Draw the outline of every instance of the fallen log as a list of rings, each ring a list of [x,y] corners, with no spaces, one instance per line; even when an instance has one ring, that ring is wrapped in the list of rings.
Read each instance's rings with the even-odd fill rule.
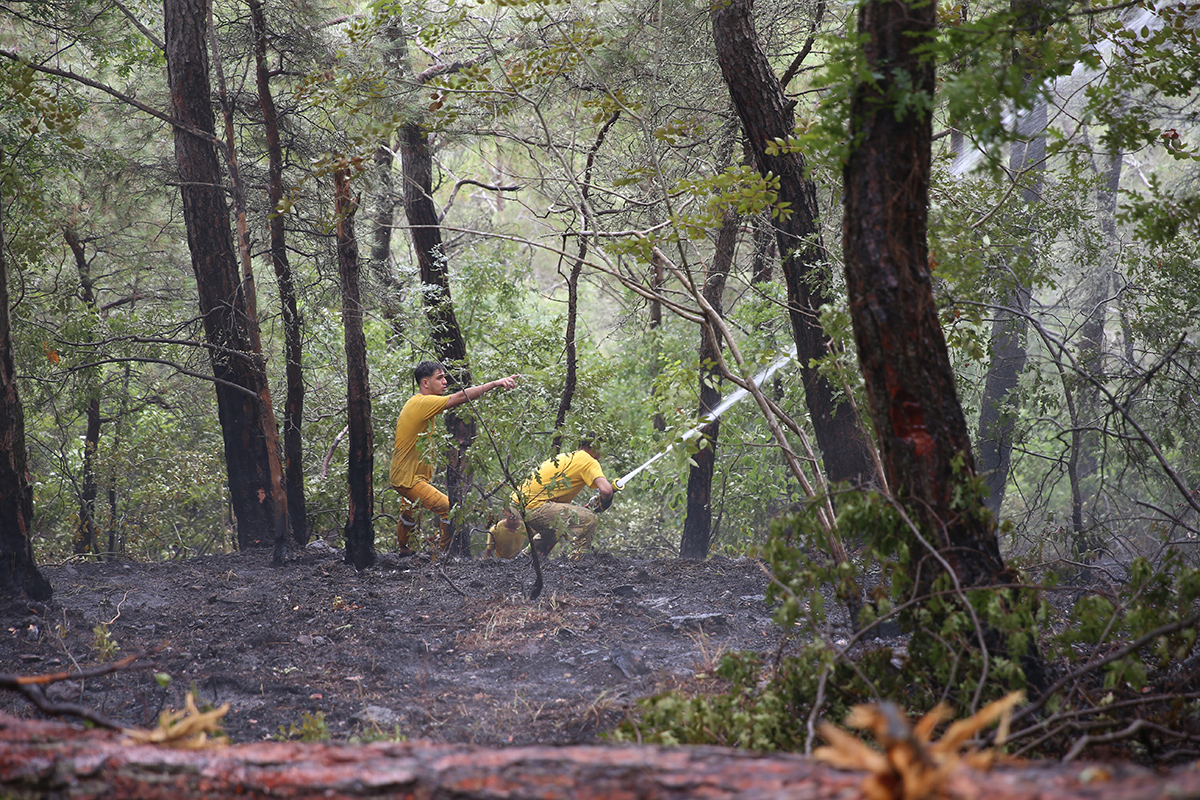
[[[134,744],[117,732],[81,728],[67,723],[33,721],[0,714],[0,796],[89,799],[184,800],[219,797],[308,799],[403,798],[475,800],[593,800],[617,798],[664,800],[701,797],[708,799],[850,800],[861,796],[862,773],[841,771],[798,755],[758,754],[714,747],[672,748],[628,745],[494,748],[423,742],[379,742],[361,745],[266,742],[196,750]],[[1200,770],[1188,767],[1164,775],[1131,765],[1036,763],[1002,764],[985,774],[962,766],[952,773],[940,797],[958,800],[1144,800],[1200,797]]]

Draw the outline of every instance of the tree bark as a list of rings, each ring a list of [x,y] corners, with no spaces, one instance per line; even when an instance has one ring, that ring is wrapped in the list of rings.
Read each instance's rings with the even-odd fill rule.
[[[870,483],[875,472],[866,434],[849,404],[845,402],[811,363],[830,352],[818,315],[820,307],[833,299],[828,287],[828,257],[822,241],[815,184],[805,174],[807,166],[803,155],[797,152],[769,154],[766,149],[773,140],[790,137],[794,131],[794,117],[780,83],[758,41],[751,17],[751,0],[733,0],[713,5],[711,17],[718,59],[759,172],[779,177],[778,202],[787,204],[791,215],[775,221],[777,243],[788,294],[788,309],[805,391],[805,397],[828,480],[832,482],[848,481],[857,485]]]
[[[9,308],[10,304],[7,283],[8,276],[4,240],[2,193],[0,196],[0,597],[13,599],[28,598],[47,602],[52,596],[52,586],[41,574],[33,560],[32,539],[33,504],[27,469],[23,408],[17,388]],[[0,164],[4,159],[4,152],[0,147]]]
[[[712,486],[720,428],[720,417],[715,417],[700,430],[707,445],[692,455],[693,466],[689,469],[686,509],[680,547],[680,558],[704,559],[708,556],[712,532]],[[703,295],[717,314],[723,314],[723,296],[727,277],[732,264],[741,216],[728,210],[719,230],[712,260],[703,288]],[[721,374],[716,362],[721,344],[719,335],[708,325],[701,327],[701,339],[699,347],[699,418],[704,419],[720,404],[722,396],[719,386]]]
[[[260,108],[262,113],[268,160],[268,177],[270,254],[280,297],[285,342],[286,384],[283,424],[284,481],[289,521],[294,541],[303,546],[308,540],[307,508],[304,487],[304,468],[302,432],[305,392],[302,361],[303,351],[303,322],[299,314],[295,285],[288,257],[283,214],[277,211],[283,196],[283,152],[277,111],[270,88],[270,71],[267,62],[267,29],[261,0],[249,0],[255,39],[256,82]]]
[[[418,121],[403,125],[401,158],[404,181],[404,202],[414,248],[417,256],[425,310],[438,359],[443,363],[456,386],[464,388],[472,384],[465,343],[455,313],[451,296],[446,259],[440,233],[440,223],[432,196],[432,160],[427,133]],[[450,409],[444,415],[447,429],[456,442],[447,452],[447,494],[452,509],[460,503],[467,476],[466,451],[477,436],[476,424],[465,415]],[[465,529],[455,526],[449,553],[456,556],[469,555],[469,540]]]
[[[678,800],[701,797],[711,800],[751,800],[755,798],[842,800],[861,797],[865,773],[839,770],[795,754],[764,754],[713,747],[588,746],[489,748],[465,745],[414,742],[355,745],[266,742],[203,750],[182,750],[124,743],[120,734],[0,715],[0,788],[16,797],[65,797],[82,800],[134,797],[144,800],[191,800],[235,796],[252,800],[285,797],[300,800],[367,798],[428,798],[432,800],[537,800],[635,798],[642,800]],[[1133,765],[1025,762],[981,772],[960,765],[949,772],[939,796],[951,800],[1026,800],[1049,797],[1059,800],[1142,800],[1149,798],[1192,797],[1200,793],[1200,771],[1188,767],[1161,774]]]
[[[187,236],[213,372],[233,509],[238,520],[238,544],[243,548],[271,546],[286,539],[286,500],[280,509],[278,499],[285,498],[280,468],[272,469],[271,448],[277,446],[278,437],[263,358],[255,348],[256,324],[239,273],[230,227],[230,218],[217,154],[205,31],[207,16],[207,0],[164,0],[167,66],[173,117],[188,128],[174,128],[175,149]]]
[[[346,547],[345,560],[362,570],[375,562],[373,522],[373,442],[369,380],[361,301],[359,255],[353,223],[358,201],[352,196],[347,170],[339,169],[334,174],[337,228],[337,247],[342,299],[342,313],[347,364],[347,412],[349,433],[348,458],[349,510],[344,532]]]
[[[964,482],[975,475],[970,438],[956,390],[949,354],[938,319],[931,280],[926,236],[930,172],[931,114],[927,106],[912,104],[899,115],[894,98],[912,91],[934,95],[934,63],[919,51],[935,27],[935,3],[871,0],[859,8],[858,29],[864,40],[865,74],[876,75],[877,83],[861,81],[852,90],[850,139],[854,144],[844,168],[844,238],[845,270],[857,348],[888,485],[965,587],[1009,582],[990,517],[956,501]],[[928,587],[940,569],[923,567],[914,580],[919,590]],[[913,554],[925,549],[914,541]]]

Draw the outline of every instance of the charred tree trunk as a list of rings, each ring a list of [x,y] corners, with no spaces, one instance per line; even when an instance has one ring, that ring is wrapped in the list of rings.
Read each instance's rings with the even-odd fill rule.
[[[708,555],[712,531],[712,486],[720,428],[720,417],[715,417],[701,429],[705,445],[692,456],[694,464],[689,471],[686,510],[680,548],[680,558],[704,559]],[[732,264],[741,216],[727,210],[717,237],[716,245],[702,293],[717,314],[723,314],[723,295],[728,274]],[[720,338],[710,325],[702,326],[699,350],[700,381],[699,418],[706,418],[720,404],[722,395],[718,385],[722,375],[716,363],[721,345]]]
[[[436,353],[457,386],[465,388],[472,383],[465,343],[455,313],[450,291],[447,264],[440,233],[440,223],[432,196],[432,159],[427,132],[416,121],[403,126],[401,155],[404,180],[404,203],[423,288],[424,308],[430,327]],[[476,424],[466,415],[453,410],[445,412],[446,428],[456,442],[447,453],[447,493],[452,509],[461,501],[467,475],[466,451],[477,436]],[[469,554],[469,541],[465,531],[455,526],[449,554],[459,556]]]
[[[164,0],[166,51],[172,115],[181,124],[174,128],[175,152],[181,188],[184,218],[214,379],[232,503],[238,522],[238,544],[243,548],[268,547],[286,539],[286,510],[278,453],[271,453],[278,439],[263,358],[255,347],[258,326],[239,276],[238,261],[230,229],[230,215],[221,178],[209,79],[205,28],[208,12],[206,0]]]
[[[299,313],[294,280],[288,257],[283,214],[278,211],[283,195],[283,152],[277,111],[270,88],[270,73],[266,55],[267,33],[265,17],[260,0],[249,0],[255,38],[256,82],[260,108],[262,112],[268,159],[268,193],[271,210],[269,218],[270,255],[279,291],[285,341],[286,375],[286,392],[283,423],[283,476],[289,520],[294,541],[303,546],[308,540],[307,510],[304,486],[302,431],[305,393],[302,360],[303,353],[302,336],[303,323]]]
[[[805,397],[828,479],[832,482],[870,483],[875,472],[866,435],[853,411],[811,363],[830,353],[817,310],[832,299],[828,286],[828,258],[822,242],[815,185],[805,174],[805,158],[798,152],[770,154],[766,150],[772,141],[793,135],[795,119],[778,80],[758,41],[751,17],[751,0],[733,0],[713,6],[711,14],[717,56],[759,172],[779,177],[778,200],[792,211],[786,219],[776,221],[776,238],[788,294],[788,309],[805,391]]]
[[[975,473],[967,425],[959,402],[946,343],[938,320],[930,274],[926,234],[930,172],[931,114],[927,107],[913,103],[900,115],[895,99],[910,92],[934,93],[934,62],[920,53],[936,22],[935,3],[870,0],[858,11],[858,27],[864,41],[865,73],[876,76],[876,82],[857,82],[851,98],[851,140],[855,143],[844,168],[844,234],[845,270],[858,353],[888,485],[965,587],[1007,583],[1011,577],[1001,558],[991,518],[959,503],[955,496]],[[926,559],[914,583],[926,590],[937,572]],[[913,553],[921,552],[921,544],[913,542]]]
[[[586,233],[578,236],[578,253],[567,278],[568,296],[568,315],[564,338],[566,358],[566,374],[555,421],[555,434],[552,444],[553,453],[563,452],[563,427],[571,407],[577,380],[577,359],[576,330],[578,311],[578,282],[588,249],[588,237]],[[618,110],[602,126],[588,154],[582,185],[579,213],[583,228],[589,231],[592,226],[588,223],[591,218],[589,205],[590,181],[596,154],[609,130],[619,117]]]
[[[346,547],[346,561],[363,570],[375,562],[373,522],[373,443],[369,381],[360,287],[358,246],[353,227],[357,203],[351,192],[347,172],[340,168],[334,175],[337,228],[336,232],[347,370],[347,410],[349,434],[348,457],[349,510],[344,532]]]
[[[32,525],[33,513],[32,489],[28,481],[23,410],[16,382],[7,283],[8,276],[4,242],[2,203],[0,201],[0,597],[46,601],[52,597],[52,587],[36,567],[32,551]],[[0,148],[0,164],[4,158],[4,152]]]
[[[101,430],[99,389],[95,384],[95,368],[91,368],[87,382],[88,400],[87,408],[80,496],[79,530],[73,544],[73,551],[76,555],[99,552],[99,535],[96,523],[96,500],[98,489],[95,468]],[[71,227],[64,227],[64,238],[73,255],[80,280],[82,297],[90,312],[95,313],[96,307],[94,285],[84,247],[77,234]]]

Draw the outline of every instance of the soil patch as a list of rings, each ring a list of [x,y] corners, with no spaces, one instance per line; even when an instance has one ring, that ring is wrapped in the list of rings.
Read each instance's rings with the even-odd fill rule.
[[[6,609],[0,647],[0,672],[38,674],[93,667],[102,661],[162,647],[150,668],[52,684],[46,692],[53,699],[93,708],[128,726],[153,727],[163,708],[182,708],[184,694],[191,689],[202,703],[232,705],[223,726],[234,742],[258,741],[326,726],[333,740],[403,736],[450,743],[501,744],[569,744],[593,742],[622,719],[639,698],[699,680],[728,649],[773,653],[781,637],[765,601],[767,578],[758,560],[715,557],[704,561],[628,558],[596,553],[546,562],[544,590],[536,601],[527,599],[534,576],[529,559],[430,561],[422,555],[401,559],[388,552],[362,573],[343,562],[341,552],[318,540],[273,568],[269,552],[246,552],[155,564],[110,562],[42,567],[55,590],[49,605]],[[19,716],[39,716],[22,697],[0,694],[0,708]],[[157,671],[172,676],[165,688],[154,676]]]

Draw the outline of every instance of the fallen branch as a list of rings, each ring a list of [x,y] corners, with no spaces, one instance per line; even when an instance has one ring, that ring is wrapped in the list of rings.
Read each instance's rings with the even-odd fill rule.
[[[94,710],[76,704],[51,701],[43,692],[41,687],[64,681],[85,679],[103,676],[127,669],[143,669],[153,667],[152,663],[140,663],[161,651],[163,644],[150,651],[126,657],[108,664],[84,670],[66,671],[36,675],[17,675],[0,673],[0,688],[23,694],[40,712],[54,716],[68,716],[85,720],[106,729],[117,731],[125,730],[125,726]]]

